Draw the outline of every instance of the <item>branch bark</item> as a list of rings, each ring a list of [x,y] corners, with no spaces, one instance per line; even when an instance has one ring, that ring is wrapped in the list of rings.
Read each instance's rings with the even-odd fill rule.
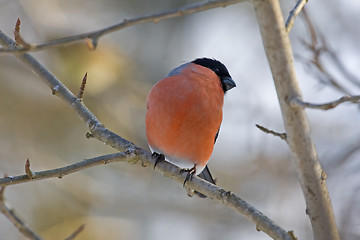
[[[313,230],[314,239],[321,240],[339,240],[339,235],[337,229],[330,199],[325,181],[326,175],[321,166],[310,133],[310,129],[306,114],[302,107],[293,107],[290,101],[294,98],[302,99],[302,95],[296,78],[290,41],[284,26],[284,22],[278,0],[254,0],[254,5],[264,46],[271,69],[284,122],[287,137],[287,141],[291,151],[293,161],[296,167],[297,173],[306,201],[306,212],[310,218]]]
[[[144,167],[149,166],[153,167],[155,162],[150,153],[144,150],[132,143],[124,139],[105,128],[101,122],[87,109],[80,99],[76,98],[51,72],[31,55],[27,53],[25,54],[17,54],[16,57],[36,73],[42,81],[46,83],[50,88],[52,93],[64,100],[78,115],[86,124],[90,130],[93,137],[113,147],[114,148],[131,156],[131,163],[135,164],[139,164]],[[283,229],[255,208],[234,194],[199,178],[194,176],[191,181],[186,182],[186,186],[207,196],[231,208],[256,224],[258,230],[264,231],[271,237],[275,239],[285,239],[289,240],[294,239],[292,234],[288,233]],[[179,168],[165,161],[157,163],[156,170],[169,178],[173,179],[182,184],[183,184],[187,173],[180,174]],[[0,41],[3,46],[10,48],[15,47],[15,42],[0,31]],[[27,174],[19,178],[28,178]],[[40,173],[35,173],[35,179]]]

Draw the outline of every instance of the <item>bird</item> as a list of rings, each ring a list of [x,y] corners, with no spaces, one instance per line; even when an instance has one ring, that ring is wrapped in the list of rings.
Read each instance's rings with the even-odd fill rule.
[[[182,169],[181,172],[187,172],[183,186],[187,181],[192,180],[193,175],[197,175],[201,178],[214,184],[215,182],[207,166],[209,160],[219,133],[223,115],[222,111],[225,93],[232,88],[237,87],[224,64],[215,59],[203,57],[183,64],[175,68],[168,73],[166,77],[156,83],[150,90],[146,101],[147,109],[145,122],[146,128],[146,135],[149,147],[155,160],[154,169],[157,163],[165,160],[172,163]],[[197,195],[201,197],[207,197],[199,192]]]

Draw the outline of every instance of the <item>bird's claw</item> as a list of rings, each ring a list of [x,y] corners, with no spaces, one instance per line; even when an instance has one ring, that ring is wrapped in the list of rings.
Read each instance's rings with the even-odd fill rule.
[[[160,162],[164,161],[165,159],[164,155],[162,154],[156,153],[158,152],[153,152],[152,154],[152,158],[155,159],[154,168],[155,169],[157,164]]]
[[[184,181],[183,186],[184,187],[187,181],[192,180],[193,176],[196,172],[196,163],[192,168],[188,169],[181,169],[180,172],[181,173],[187,172],[187,174]]]

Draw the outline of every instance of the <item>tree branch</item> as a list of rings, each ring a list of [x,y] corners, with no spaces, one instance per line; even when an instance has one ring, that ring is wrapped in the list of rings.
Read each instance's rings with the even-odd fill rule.
[[[0,187],[3,187],[32,181],[41,180],[49,178],[61,178],[69,174],[88,168],[99,165],[104,164],[123,161],[132,162],[136,156],[130,152],[121,152],[119,153],[111,154],[97,157],[84,160],[64,167],[49,170],[34,172],[31,178],[28,174],[16,176],[8,176],[0,179]]]
[[[357,96],[344,96],[340,98],[337,100],[331,102],[320,104],[316,104],[308,102],[302,101],[301,99],[297,98],[292,99],[291,101],[291,105],[294,107],[301,107],[326,110],[332,109],[336,107],[340,104],[342,103],[349,102],[356,103],[360,101],[360,95],[355,95]]]
[[[325,176],[324,172],[321,167],[314,144],[311,138],[310,129],[305,110],[301,107],[292,107],[290,102],[294,98],[302,98],[301,90],[297,81],[295,71],[291,46],[289,38],[285,28],[281,10],[278,0],[254,0],[254,5],[264,46],[273,76],[287,136],[287,142],[290,148],[299,179],[305,198],[307,207],[306,212],[310,219],[313,229],[314,239],[321,240],[339,240],[339,235],[337,229],[330,199],[325,180],[320,176]]]
[[[281,139],[286,141],[286,133],[279,133],[272,130],[266,128],[258,124],[255,124],[257,125],[255,126],[264,132],[268,134],[271,134],[275,136],[280,137]]]
[[[286,32],[289,33],[294,23],[295,19],[300,13],[302,9],[303,9],[305,5],[308,1],[309,0],[298,0],[298,1],[294,7],[290,12],[285,24]]]
[[[116,24],[99,30],[81,34],[61,38],[38,44],[32,44],[27,43],[21,47],[3,48],[0,49],[0,54],[11,53],[23,53],[31,51],[36,51],[63,46],[67,45],[86,41],[86,42],[90,49],[95,49],[98,43],[99,38],[107,34],[124,29],[125,28],[136,25],[150,22],[157,23],[163,20],[187,15],[216,8],[223,7],[245,1],[246,0],[210,0],[210,1],[192,4],[184,6],[179,8],[166,11],[146,16],[135,18],[129,19],[125,19],[121,22]],[[26,43],[20,36],[19,31],[15,31],[18,35],[19,39],[21,39],[21,42]]]

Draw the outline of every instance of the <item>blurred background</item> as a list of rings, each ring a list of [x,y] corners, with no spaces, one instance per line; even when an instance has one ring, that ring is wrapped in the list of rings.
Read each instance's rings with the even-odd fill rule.
[[[147,150],[144,122],[146,110],[145,102],[147,93],[153,85],[175,67],[199,57],[213,57],[223,62],[238,85],[226,95],[223,124],[209,165],[220,186],[232,191],[261,211],[287,230],[293,230],[299,239],[312,239],[311,225],[305,211],[305,202],[287,146],[282,140],[257,130],[255,123],[279,132],[284,129],[271,74],[263,48],[252,3],[245,2],[178,18],[135,26],[102,37],[96,51],[89,51],[84,43],[33,53],[40,60],[76,95],[83,77],[88,72],[88,80],[84,97],[85,104],[109,129]],[[52,179],[11,186],[4,191],[7,201],[34,231],[45,239],[64,239],[83,223],[87,227],[76,239],[269,239],[268,235],[257,231],[254,225],[228,208],[209,199],[189,198],[180,184],[164,177],[151,169],[122,163],[93,167],[60,179]],[[96,140],[86,138],[87,127],[65,103],[52,95],[50,89],[27,68],[11,55],[0,55],[0,175],[23,175],[25,161],[29,157],[32,171],[37,171],[60,167],[93,157],[115,152],[111,148]],[[321,103],[334,100],[346,94],[359,95],[360,35],[359,20],[360,2],[352,0],[329,1],[309,1],[305,9],[318,35],[317,43],[312,40],[308,25],[303,15],[297,18],[290,34],[298,77],[306,101]],[[95,30],[120,22],[125,18],[132,18],[176,8],[197,1],[83,0],[0,0],[0,30],[12,36],[17,17],[21,19],[21,34],[26,41],[40,43],[48,40]],[[313,136],[321,162],[328,175],[328,187],[341,237],[345,240],[360,239],[360,166],[359,161],[360,137],[359,104],[345,103],[330,111],[307,110]],[[0,239],[25,239],[14,226],[0,214]],[[296,1],[282,0],[285,19]],[[323,65],[323,73],[310,62],[315,59]],[[322,49],[317,56],[309,46]]]

